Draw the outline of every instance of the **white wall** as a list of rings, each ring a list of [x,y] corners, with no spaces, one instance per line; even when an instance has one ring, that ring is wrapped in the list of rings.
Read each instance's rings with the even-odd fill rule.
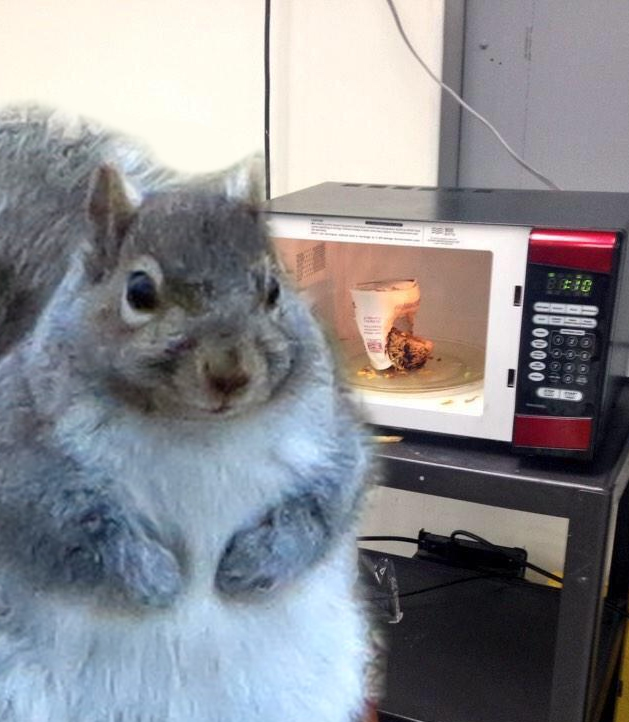
[[[163,160],[183,170],[211,170],[231,163],[241,156],[263,146],[263,4],[262,0],[39,0],[1,0],[0,7],[0,102],[33,99],[84,114],[146,140]]]
[[[263,148],[263,0],[1,0],[0,13],[0,104],[28,98],[87,115],[146,140],[164,161],[183,170],[206,171],[228,165],[245,154]],[[385,0],[274,0],[272,11],[272,190],[275,195],[326,180],[429,185],[437,181],[439,91],[411,57],[396,31]],[[536,562],[560,569],[566,528],[547,518],[520,515],[452,501],[382,489],[376,491],[364,532],[415,535],[420,526],[445,533],[462,525],[506,544],[528,543]],[[438,74],[441,67],[443,0],[397,0],[399,12],[415,47]]]
[[[274,166],[271,192],[275,195],[327,180],[429,185],[436,183],[439,134],[440,91],[413,59],[396,31],[391,14],[384,0],[275,0],[273,14],[273,109],[271,134]],[[397,0],[397,7],[411,40],[427,62],[439,73],[441,66],[443,23],[443,0]]]
[[[0,6],[0,102],[33,99],[87,115],[146,139],[164,161],[186,170],[213,170],[263,146],[263,0],[3,0]],[[405,183],[434,183],[437,176],[439,93],[401,44],[384,0],[274,0],[272,7],[272,159],[274,195],[322,180],[351,179]],[[440,67],[444,0],[398,0],[399,10],[416,45],[437,71]]]

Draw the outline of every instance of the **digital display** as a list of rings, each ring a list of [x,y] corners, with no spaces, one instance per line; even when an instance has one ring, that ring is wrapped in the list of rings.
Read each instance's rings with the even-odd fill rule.
[[[547,273],[546,294],[553,296],[569,296],[581,298],[587,298],[591,296],[593,291],[593,277],[587,274],[576,272],[572,273],[558,272],[551,272]]]

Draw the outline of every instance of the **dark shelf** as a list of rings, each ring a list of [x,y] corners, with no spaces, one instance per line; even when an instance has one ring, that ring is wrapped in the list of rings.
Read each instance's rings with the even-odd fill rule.
[[[388,695],[382,706],[382,722],[397,720],[437,722],[612,722],[614,695],[607,695],[617,677],[624,618],[600,605],[609,542],[614,553],[609,578],[610,595],[623,604],[629,587],[629,421],[629,385],[620,390],[595,459],[590,462],[514,454],[507,444],[404,431],[400,443],[379,445],[376,452],[382,463],[382,473],[377,482],[388,487],[488,505],[562,517],[569,521],[562,592],[543,586],[492,579],[477,580],[405,600],[405,619],[391,628],[392,640]],[[398,561],[404,588],[430,586],[460,572],[422,562],[420,566],[403,558]]]
[[[387,625],[390,642],[386,698],[380,705],[382,722],[405,720],[429,722],[539,722],[549,718],[554,652],[561,594],[558,589],[516,580],[511,581],[489,578],[477,578],[460,584],[401,599],[404,616],[398,624]],[[402,593],[477,575],[473,572],[448,567],[437,563],[387,555],[395,564]],[[610,681],[609,671],[618,659],[624,619],[616,612],[606,611],[603,617],[599,645],[599,667],[596,673],[597,699],[603,698]]]
[[[525,456],[512,452],[508,444],[425,433],[377,429],[377,433],[387,434],[396,433],[404,437],[400,443],[380,444],[375,451],[383,463],[384,476],[377,483],[389,487],[557,516],[568,516],[579,492],[608,494],[611,490],[618,499],[629,480],[629,453],[623,452],[629,429],[629,387],[625,386],[620,393],[606,429],[605,436],[594,460],[590,462],[537,456]]]

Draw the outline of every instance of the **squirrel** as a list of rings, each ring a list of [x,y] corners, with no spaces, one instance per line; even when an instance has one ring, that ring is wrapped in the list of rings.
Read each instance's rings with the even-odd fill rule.
[[[157,165],[138,144],[83,121],[68,124],[51,111],[29,106],[0,112],[0,667],[0,720],[23,722],[266,722],[279,716],[292,722],[348,722],[360,719],[366,695],[367,623],[354,591],[355,535],[370,461],[362,429],[321,328],[283,272],[256,204],[256,175],[247,163],[208,177],[184,176]]]

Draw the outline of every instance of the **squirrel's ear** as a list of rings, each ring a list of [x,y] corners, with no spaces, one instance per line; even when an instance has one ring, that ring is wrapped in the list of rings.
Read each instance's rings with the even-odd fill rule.
[[[88,215],[94,226],[93,250],[94,254],[93,263],[95,275],[101,275],[116,264],[122,240],[135,214],[135,208],[127,196],[123,180],[115,168],[109,165],[103,165],[97,169],[92,178],[89,195],[88,206]]]
[[[265,164],[264,157],[260,154],[254,154],[247,157],[235,165],[225,170],[222,176],[223,186],[225,195],[231,199],[241,201],[256,208],[263,199],[263,193],[265,174]]]

